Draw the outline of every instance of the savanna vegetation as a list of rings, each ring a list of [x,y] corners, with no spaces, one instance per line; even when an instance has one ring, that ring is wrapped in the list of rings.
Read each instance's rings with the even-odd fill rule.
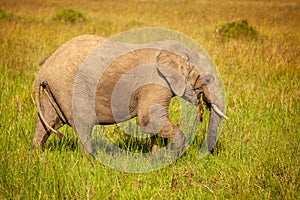
[[[165,0],[161,1],[115,0],[92,1],[18,0],[0,0],[0,164],[0,199],[297,199],[300,195],[300,120],[300,5],[298,0],[251,1],[237,0]],[[74,133],[70,127],[63,127],[60,131],[66,134],[66,140],[60,141],[52,135],[44,151],[31,149],[31,144],[34,133],[37,114],[33,101],[35,76],[39,70],[39,62],[50,54],[64,42],[76,36],[84,34],[95,34],[107,37],[126,30],[142,27],[158,27],[176,30],[192,38],[204,47],[218,66],[226,90],[227,114],[229,120],[224,123],[221,136],[218,142],[218,154],[199,158],[199,147],[206,133],[207,121],[201,124],[195,140],[184,156],[169,166],[154,172],[138,174],[125,173],[109,168],[81,151]],[[127,138],[118,137],[118,143],[130,143]]]

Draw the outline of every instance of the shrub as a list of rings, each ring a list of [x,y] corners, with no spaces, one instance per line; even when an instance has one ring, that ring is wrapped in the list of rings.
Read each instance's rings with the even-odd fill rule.
[[[77,21],[86,21],[86,18],[84,14],[80,11],[76,9],[66,8],[68,9],[63,9],[58,12],[53,18],[55,20],[74,23]]]
[[[229,39],[229,38],[233,38],[248,37],[253,38],[257,37],[258,33],[253,27],[249,25],[247,20],[240,20],[242,21],[232,22],[228,22],[224,24],[217,27],[217,33],[224,38]]]
[[[13,13],[10,12],[8,13],[0,9],[0,19],[8,19],[8,20],[13,18]]]

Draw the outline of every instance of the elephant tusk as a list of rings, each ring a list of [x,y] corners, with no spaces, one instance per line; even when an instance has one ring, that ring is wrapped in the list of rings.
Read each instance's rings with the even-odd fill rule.
[[[219,109],[217,105],[213,104],[211,104],[212,107],[215,112],[220,116],[226,119],[227,121],[228,119],[228,117]]]

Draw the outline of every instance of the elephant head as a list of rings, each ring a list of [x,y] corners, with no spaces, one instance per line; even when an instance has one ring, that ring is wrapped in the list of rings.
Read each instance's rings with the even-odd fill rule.
[[[220,125],[222,118],[228,119],[224,113],[224,101],[222,93],[222,89],[215,75],[212,71],[210,64],[207,60],[203,60],[203,56],[195,55],[195,52],[190,52],[184,55],[193,55],[192,59],[190,58],[183,58],[176,55],[172,55],[166,52],[160,54],[158,63],[163,64],[158,67],[158,71],[161,76],[166,80],[174,94],[190,102],[195,105],[200,105],[200,97],[205,102],[210,111],[210,117],[207,135],[208,149],[213,154],[216,150],[216,142],[218,129]]]

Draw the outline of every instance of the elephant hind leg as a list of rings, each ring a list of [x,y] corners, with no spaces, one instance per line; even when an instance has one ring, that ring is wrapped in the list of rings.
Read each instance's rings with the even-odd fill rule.
[[[47,140],[50,135],[50,131],[47,131],[40,119],[39,117],[38,117],[36,125],[35,134],[33,140],[33,148],[37,148],[39,147],[44,148],[45,144]]]
[[[63,126],[65,124],[64,123],[60,118],[57,113],[55,109],[52,105],[44,95],[41,100],[41,111],[43,115],[45,120],[52,128],[57,129]],[[44,148],[45,145],[47,140],[51,133],[51,131],[42,121],[40,117],[38,116],[36,125],[35,134],[33,140],[33,148],[35,148],[39,147]]]

